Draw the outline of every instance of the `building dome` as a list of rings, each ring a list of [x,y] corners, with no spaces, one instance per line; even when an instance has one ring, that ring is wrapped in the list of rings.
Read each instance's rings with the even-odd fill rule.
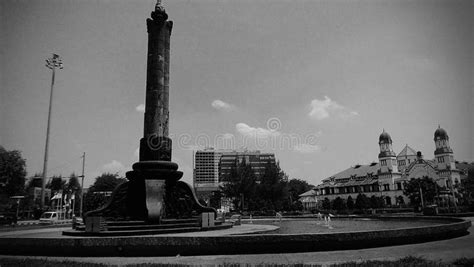
[[[384,129],[383,132],[380,134],[379,139],[379,144],[382,143],[392,143],[392,141],[391,137]]]
[[[448,134],[447,133],[444,129],[439,126],[437,130],[435,131],[434,135],[434,139],[435,141],[439,139],[445,140],[449,140]]]

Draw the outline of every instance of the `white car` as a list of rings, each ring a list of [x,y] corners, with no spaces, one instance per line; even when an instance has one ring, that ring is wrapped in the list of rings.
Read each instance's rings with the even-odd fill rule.
[[[39,219],[40,223],[53,223],[58,221],[59,219],[59,217],[58,212],[44,212]]]

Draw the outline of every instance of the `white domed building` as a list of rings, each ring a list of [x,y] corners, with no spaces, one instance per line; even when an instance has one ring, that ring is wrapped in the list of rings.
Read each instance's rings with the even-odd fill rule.
[[[454,184],[460,183],[461,175],[461,171],[457,169],[452,150],[449,145],[449,137],[446,131],[439,126],[434,133],[435,150],[433,160],[425,160],[421,152],[417,152],[407,144],[397,156],[392,147],[392,138],[385,130],[380,134],[378,143],[380,150],[378,157],[378,161],[367,165],[356,165],[333,175],[323,180],[322,183],[311,190],[300,195],[300,199],[306,209],[314,208],[325,198],[332,200],[338,197],[346,199],[350,196],[355,200],[360,192],[370,197],[373,195],[380,197],[384,197],[385,205],[394,206],[409,202],[408,198],[403,193],[404,182],[414,178],[430,177],[438,183],[438,185],[444,189],[440,196],[450,196]]]

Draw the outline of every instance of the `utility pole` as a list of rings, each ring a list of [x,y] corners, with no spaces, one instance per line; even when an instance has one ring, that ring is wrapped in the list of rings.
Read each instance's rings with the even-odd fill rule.
[[[84,192],[83,194],[84,186],[84,180],[85,160],[85,152],[83,152],[83,156],[82,157],[83,161],[82,168],[82,173],[81,178],[82,176],[81,191],[80,208],[80,217],[82,217],[83,209],[83,200]]]
[[[53,54],[52,58],[48,58],[46,61],[46,67],[52,70],[52,79],[50,93],[49,110],[48,115],[47,128],[46,139],[44,159],[43,172],[42,186],[41,197],[41,209],[44,210],[45,194],[45,188],[47,173],[48,156],[49,140],[50,130],[50,126],[52,107],[53,93],[55,78],[55,68],[63,69],[62,59],[57,54]]]

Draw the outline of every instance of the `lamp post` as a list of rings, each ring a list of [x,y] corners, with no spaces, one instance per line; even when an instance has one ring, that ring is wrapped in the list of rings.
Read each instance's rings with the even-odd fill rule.
[[[82,167],[82,174],[81,176],[82,180],[81,184],[81,188],[80,195],[81,193],[80,204],[80,215],[78,216],[82,217],[83,211],[83,202],[84,192],[83,194],[84,186],[84,179],[85,159],[85,152],[83,152],[82,160],[83,158]]]
[[[46,139],[44,159],[43,172],[42,186],[41,197],[41,209],[44,209],[45,187],[47,174],[48,152],[49,144],[50,126],[52,107],[53,93],[55,78],[55,68],[63,69],[62,59],[56,54],[52,54],[54,55],[46,60],[46,67],[52,70],[52,79],[50,93],[49,109],[47,126]]]
[[[15,218],[15,224],[17,224],[19,214],[19,210],[20,204],[21,199],[24,199],[24,196],[13,196],[9,198],[12,199],[16,199],[17,201],[16,213]]]

